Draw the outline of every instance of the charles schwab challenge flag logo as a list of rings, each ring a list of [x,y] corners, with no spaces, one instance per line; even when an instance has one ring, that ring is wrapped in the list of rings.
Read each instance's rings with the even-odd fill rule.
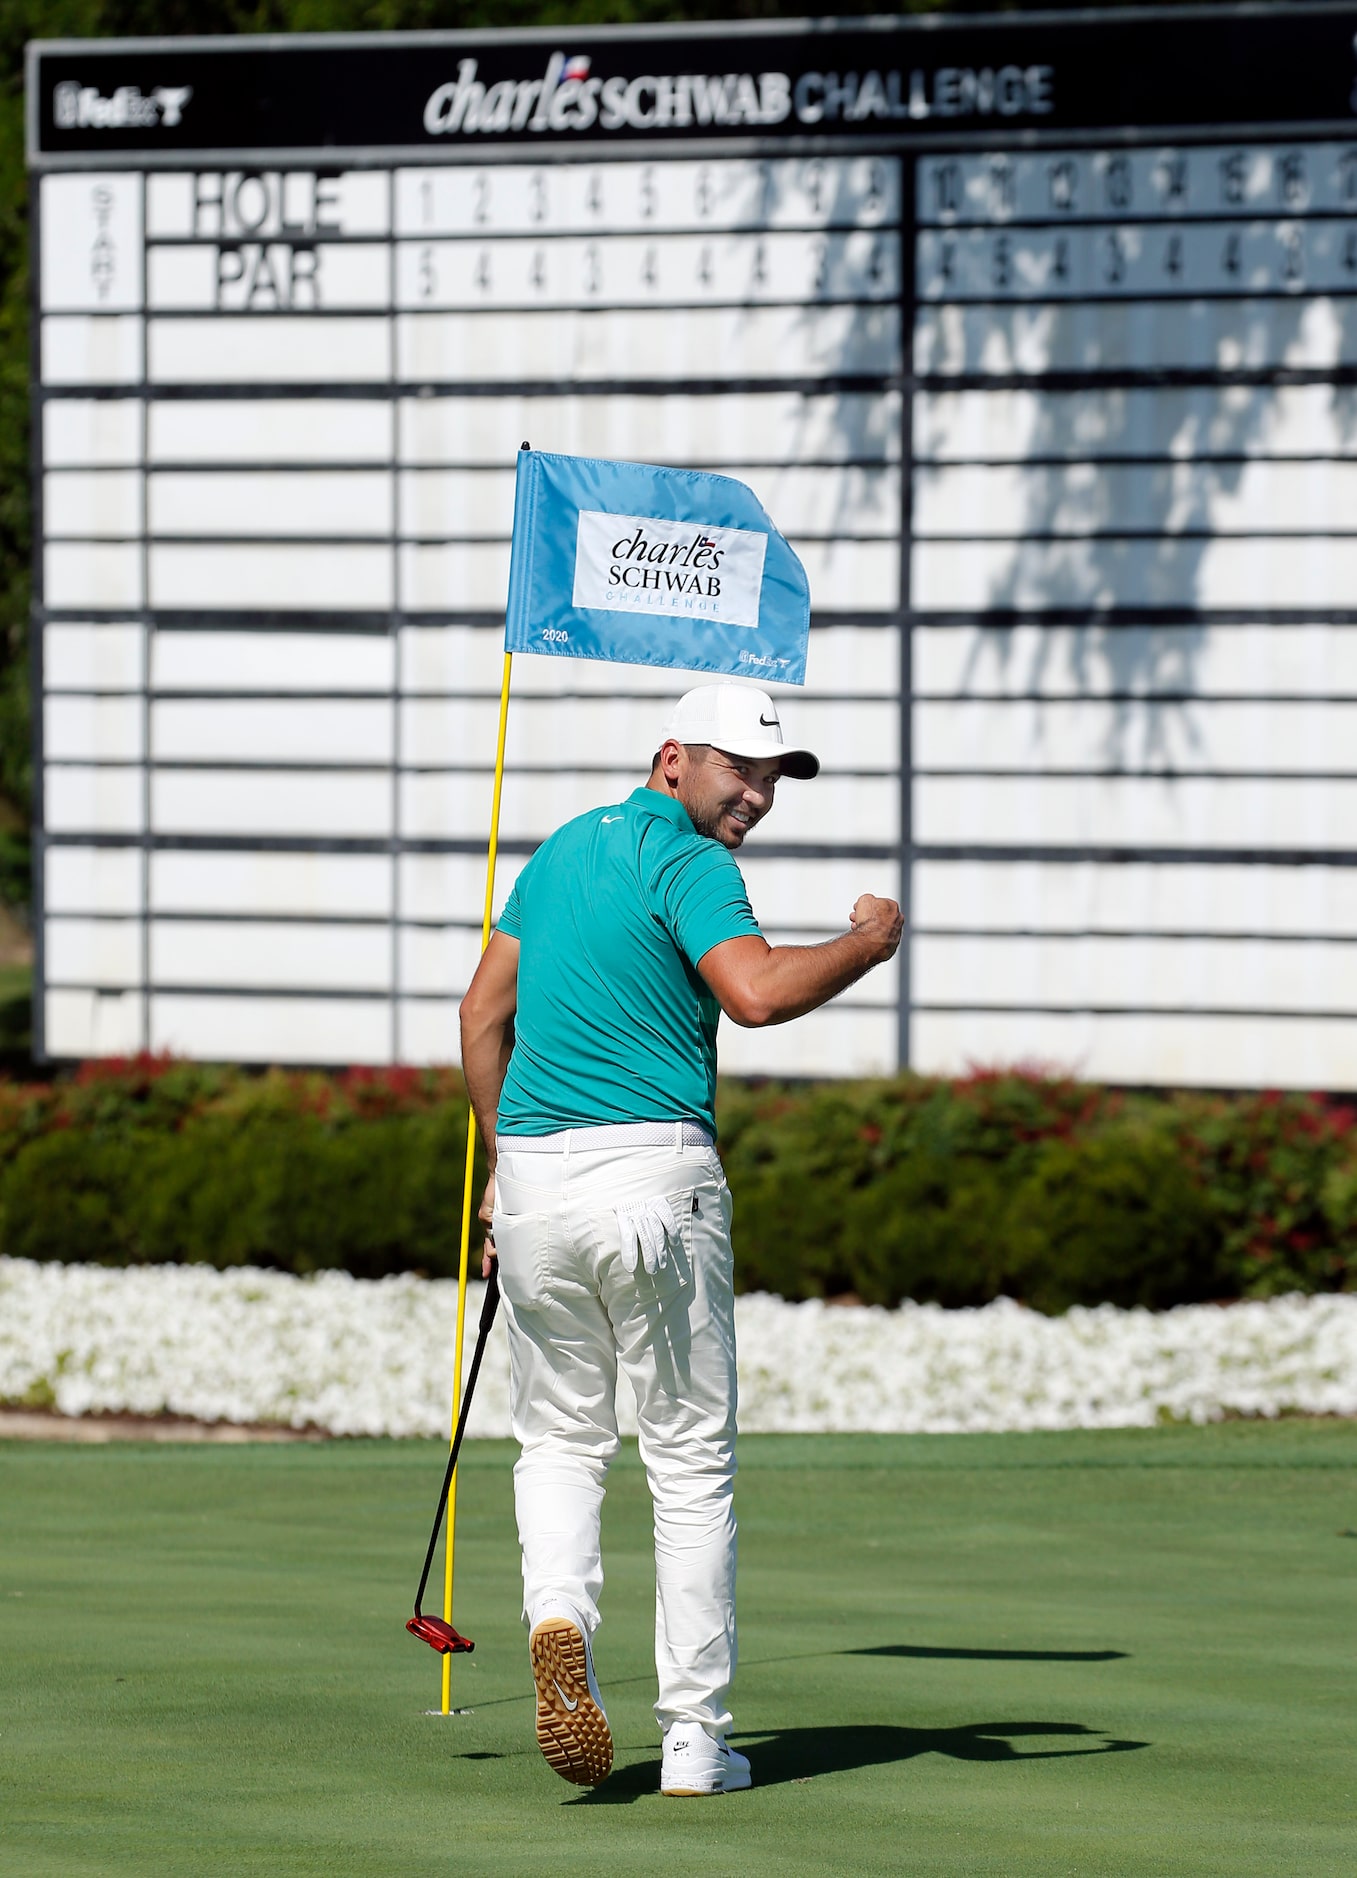
[[[519,456],[505,649],[804,682],[810,591],[800,562],[745,484],[721,475],[524,451]]]
[[[572,602],[575,608],[663,615],[673,618],[701,618],[757,629],[767,536],[760,532],[582,510],[579,517]]]

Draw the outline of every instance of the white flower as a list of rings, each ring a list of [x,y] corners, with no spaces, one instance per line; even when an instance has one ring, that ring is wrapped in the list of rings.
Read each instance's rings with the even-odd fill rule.
[[[1045,1319],[1004,1298],[977,1310],[946,1311],[932,1305],[851,1310],[757,1295],[738,1300],[740,1426],[747,1431],[997,1431],[1150,1425],[1166,1417],[1203,1423],[1230,1414],[1357,1413],[1357,1296],[1294,1297],[1222,1307],[1196,1304],[1160,1313],[1100,1306]],[[223,1271],[197,1266],[115,1269],[0,1259],[0,1402],[51,1401],[61,1413],[129,1412],[324,1429],[338,1435],[448,1435],[457,1287],[403,1276],[367,1283],[336,1272],[304,1278],[248,1268]],[[508,1434],[508,1362],[503,1327],[497,1324],[490,1341],[468,1429],[471,1436]],[[479,1280],[468,1287],[463,1369],[470,1364],[483,1293]],[[618,1420],[634,1433],[635,1404],[622,1386]]]

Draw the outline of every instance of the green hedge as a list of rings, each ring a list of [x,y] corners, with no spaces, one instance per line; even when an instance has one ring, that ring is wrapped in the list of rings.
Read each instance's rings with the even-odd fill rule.
[[[868,1302],[892,1304],[905,1297],[962,1307],[1010,1294],[1048,1313],[1095,1301],[1163,1307],[1175,1302],[1357,1288],[1357,1111],[1303,1095],[1136,1095],[1020,1074],[980,1074],[957,1082],[923,1078],[786,1088],[726,1087],[721,1110],[722,1151],[736,1202],[737,1263],[742,1286],[800,1298],[852,1292]]]
[[[271,1072],[262,1076],[145,1058],[133,1062],[89,1064],[72,1079],[52,1086],[0,1084],[0,1251],[15,1257],[122,1264],[200,1261],[222,1267],[249,1263],[302,1272],[338,1267],[368,1278],[408,1269],[444,1276],[456,1270],[466,1138],[466,1097],[460,1078],[449,1071],[350,1071],[340,1075]]]
[[[738,1285],[797,1298],[850,1294],[891,1305],[908,1296],[959,1307],[1010,1294],[1047,1313],[1098,1301],[1159,1307],[1182,1301],[1357,1288],[1357,1110],[1313,1096],[1135,1095],[1021,1074],[984,1074],[957,1081],[921,1078],[819,1085],[723,1084],[719,1106],[722,1151],[735,1197]],[[464,1086],[453,1071],[246,1072],[147,1058],[92,1065],[54,1085],[0,1083],[0,1252],[19,1257],[124,1264],[183,1261],[274,1266],[298,1272],[340,1267],[367,1278],[405,1269],[445,1276],[456,1269],[466,1118]]]

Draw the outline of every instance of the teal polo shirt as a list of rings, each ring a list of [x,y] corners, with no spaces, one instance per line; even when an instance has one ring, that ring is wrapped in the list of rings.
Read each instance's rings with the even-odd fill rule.
[[[699,836],[680,801],[642,786],[624,802],[590,812],[569,822],[541,845],[520,874],[497,927],[520,942],[514,1046],[500,1100],[497,1131],[502,1135],[541,1135],[566,1128],[641,1121],[696,1120],[715,1133],[716,1032],[721,1008],[697,971],[697,961],[712,947],[730,938],[759,932],[734,855],[717,841]]]

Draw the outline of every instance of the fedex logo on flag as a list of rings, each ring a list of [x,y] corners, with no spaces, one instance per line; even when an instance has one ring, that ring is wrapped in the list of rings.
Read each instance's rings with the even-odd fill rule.
[[[706,620],[750,628],[757,628],[768,536],[752,530],[695,526],[686,522],[581,509],[578,518],[572,604],[575,608]]]

